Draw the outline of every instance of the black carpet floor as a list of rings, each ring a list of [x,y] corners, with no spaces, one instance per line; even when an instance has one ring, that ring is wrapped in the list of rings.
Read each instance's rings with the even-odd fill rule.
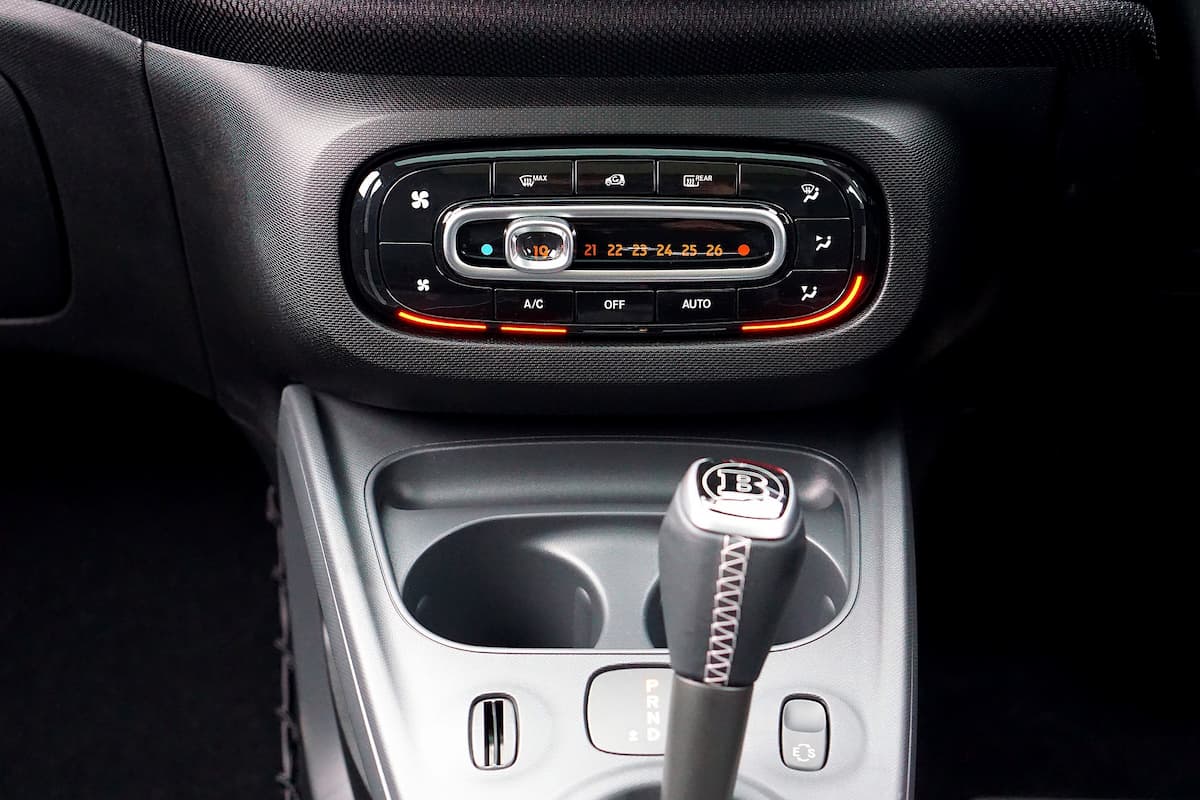
[[[75,375],[70,382],[56,377],[51,369],[9,370],[0,409],[3,449],[0,468],[0,798],[171,798],[271,798],[279,762],[279,732],[273,709],[278,704],[277,611],[273,580],[274,536],[263,515],[266,474],[226,420],[202,400],[127,377]]]
[[[1200,394],[1192,381],[1198,332],[1192,303],[1166,298],[1119,330],[1081,326],[1021,342],[1018,319],[990,342],[976,342],[944,367],[952,379],[917,404],[941,434],[921,472],[915,496],[919,622],[918,800],[965,800],[972,797],[1130,798],[1169,800],[1200,797],[1200,658],[1195,647],[1200,625],[1200,523],[1196,508],[1200,477]]]

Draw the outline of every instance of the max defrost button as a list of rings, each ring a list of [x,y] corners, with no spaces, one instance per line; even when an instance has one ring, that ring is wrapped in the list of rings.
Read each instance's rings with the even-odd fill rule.
[[[581,291],[576,293],[576,316],[578,322],[590,324],[632,324],[653,322],[654,316],[655,299],[653,291]]]
[[[550,290],[546,291],[498,289],[496,293],[496,318],[501,321],[516,322],[566,323],[573,321],[574,309],[574,300],[572,291]]]
[[[736,294],[734,289],[719,289],[715,290],[666,290],[657,292],[657,301],[658,321],[662,323],[690,323],[724,321],[733,320],[736,316]]]
[[[573,190],[573,161],[521,161],[499,162],[495,163],[495,196],[551,196],[570,195]]]
[[[663,755],[671,691],[672,671],[665,667],[635,667],[612,669],[595,675],[588,689],[585,710],[588,735],[594,747],[602,751],[623,755]]]

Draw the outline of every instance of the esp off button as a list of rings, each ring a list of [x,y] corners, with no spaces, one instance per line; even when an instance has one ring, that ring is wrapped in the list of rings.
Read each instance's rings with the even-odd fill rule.
[[[581,291],[576,293],[576,318],[579,323],[594,324],[635,324],[652,322],[654,318],[655,297],[653,291]]]
[[[803,771],[818,771],[825,765],[827,758],[829,731],[828,713],[824,705],[817,700],[806,698],[793,698],[784,703],[781,714],[780,737],[781,755],[785,765],[792,769]]]

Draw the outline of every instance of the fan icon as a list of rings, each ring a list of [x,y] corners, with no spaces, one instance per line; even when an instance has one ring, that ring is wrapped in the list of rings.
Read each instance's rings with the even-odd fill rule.
[[[415,209],[426,209],[430,207],[429,196],[429,192],[426,190],[414,190],[411,194],[411,206]]]
[[[418,292],[426,292],[430,291],[430,283],[429,279],[418,279],[416,283],[416,287]]]

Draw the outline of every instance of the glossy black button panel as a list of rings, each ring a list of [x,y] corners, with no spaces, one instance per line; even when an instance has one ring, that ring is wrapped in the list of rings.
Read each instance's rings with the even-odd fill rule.
[[[741,164],[740,196],[773,203],[781,207],[794,218],[837,218],[850,216],[847,202],[841,191],[830,179],[811,170],[776,165],[756,164]]]
[[[577,291],[575,295],[576,303],[576,321],[580,323],[593,324],[640,324],[653,322],[655,317],[655,293],[651,291]]]
[[[508,220],[486,220],[466,224],[461,228],[457,237],[456,246],[459,256],[472,263],[501,267],[505,266],[504,236]]]
[[[658,322],[676,324],[702,323],[737,320],[737,297],[735,289],[698,289],[694,290],[658,290],[657,295]]]
[[[796,236],[794,245],[795,253],[794,267],[799,268],[850,268],[853,253],[852,226],[850,220],[801,220],[794,223]]]
[[[581,160],[576,163],[576,194],[587,196],[623,196],[652,195],[655,191],[655,160]]]
[[[466,286],[449,280],[438,269],[434,261],[432,245],[423,244],[385,244],[378,245],[381,269],[388,290],[399,304],[411,310],[430,315],[473,320],[491,319],[494,313],[492,289]]]
[[[466,154],[454,159],[420,157],[377,165],[355,194],[350,248],[362,297],[392,313],[398,307],[427,317],[481,321],[497,333],[501,322],[565,327],[570,331],[652,334],[736,332],[742,323],[798,320],[826,314],[837,305],[839,318],[849,286],[854,285],[857,299],[876,285],[873,260],[880,247],[864,183],[846,166],[818,158],[675,150],[577,150],[565,149]],[[555,203],[575,203],[561,218],[572,238],[574,258],[566,269],[518,282],[505,257],[505,234],[526,205],[539,209],[533,216],[554,217]],[[728,206],[764,209],[784,224],[788,249],[781,266],[769,275],[739,274],[733,270],[767,263],[783,236],[733,215],[690,218],[628,214],[629,206],[640,204],[707,207]],[[469,203],[470,211],[489,204],[507,206],[501,217],[475,216],[447,235],[443,219],[449,211]],[[613,215],[589,217],[577,208],[594,200],[618,204]],[[455,255],[458,263],[487,268],[464,277],[446,258]],[[563,243],[529,239],[526,245],[552,250]],[[664,281],[662,273],[687,269],[692,273]],[[572,278],[572,268],[593,273]]]
[[[798,270],[790,273],[781,281],[763,287],[739,289],[738,294],[738,317],[743,320],[783,319],[805,317],[826,309],[842,296],[848,283],[849,272],[841,270],[822,271]]]
[[[497,289],[496,294],[496,319],[505,322],[550,323],[566,323],[574,321],[574,292],[567,290],[551,290]]]
[[[567,160],[538,160],[534,161],[511,161],[495,162],[494,196],[531,197],[565,196],[573,193],[573,176],[574,162]]]
[[[659,195],[685,197],[710,197],[733,196],[737,194],[738,164],[730,162],[704,161],[669,161],[663,160],[658,163]]]
[[[476,163],[460,165],[433,167],[414,171],[397,180],[389,190],[381,209],[378,232],[379,242],[433,243],[435,226],[442,212],[448,207],[461,201],[490,195],[490,164]]]

